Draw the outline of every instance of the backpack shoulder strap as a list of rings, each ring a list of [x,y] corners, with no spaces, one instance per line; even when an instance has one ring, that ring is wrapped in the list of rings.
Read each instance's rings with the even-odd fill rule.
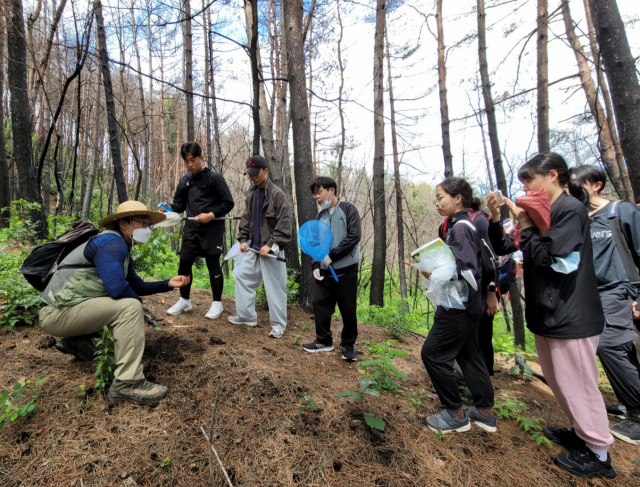
[[[454,227],[459,224],[461,223],[467,226],[477,233],[477,230],[475,226],[472,222],[465,220],[458,220],[454,225]]]
[[[608,213],[608,217],[610,222],[610,228],[625,270],[630,281],[635,283],[640,282],[640,273],[634,259],[628,242],[623,231],[619,215],[619,206],[622,201],[618,200],[612,203]]]

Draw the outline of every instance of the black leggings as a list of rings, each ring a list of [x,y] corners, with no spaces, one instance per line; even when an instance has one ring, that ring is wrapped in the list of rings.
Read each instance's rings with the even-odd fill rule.
[[[220,264],[220,255],[212,255],[204,257],[209,273],[210,281],[213,297],[213,301],[221,301],[224,283],[224,279]],[[180,294],[182,298],[189,299],[191,286],[193,278],[192,273],[192,267],[198,254],[191,254],[183,255],[186,253],[181,251],[178,274],[191,277],[191,282],[186,286],[180,288]]]

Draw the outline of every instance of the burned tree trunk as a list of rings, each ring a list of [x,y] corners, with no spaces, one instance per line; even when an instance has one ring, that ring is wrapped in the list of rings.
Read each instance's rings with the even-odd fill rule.
[[[384,181],[385,158],[384,153],[384,79],[383,75],[384,63],[384,33],[386,26],[386,0],[377,0],[376,7],[376,21],[374,43],[373,83],[374,87],[374,152],[373,175],[373,211],[374,245],[370,292],[370,305],[384,306],[384,292],[387,242],[386,235],[386,203]]]
[[[620,142],[626,161],[632,188],[635,195],[640,195],[640,88],[634,58],[631,52],[622,19],[615,0],[590,0],[591,11],[597,40],[600,46],[600,52],[604,65],[614,107]]]
[[[538,0],[537,33],[537,111],[538,133],[538,152],[547,152],[550,150],[549,132],[549,107],[548,84],[548,54],[547,50],[548,40],[548,4],[547,0]]]
[[[294,153],[295,162],[294,167],[298,217],[298,223],[301,225],[315,216],[317,208],[314,200],[308,192],[307,184],[314,176],[312,164],[310,123],[306,92],[306,84],[303,29],[302,25],[303,7],[303,0],[290,0],[283,3],[283,19],[285,23],[288,63],[289,83]],[[310,258],[303,254],[300,277],[300,303],[302,307],[308,309],[312,309],[312,299],[313,279]]]
[[[97,36],[100,64],[105,92],[105,99],[108,118],[109,141],[113,165],[114,175],[119,203],[126,202],[128,198],[126,184],[122,165],[120,139],[120,126],[117,120],[109,61],[109,57],[106,45],[106,37],[102,12],[101,0],[94,0],[94,12],[97,24]]]

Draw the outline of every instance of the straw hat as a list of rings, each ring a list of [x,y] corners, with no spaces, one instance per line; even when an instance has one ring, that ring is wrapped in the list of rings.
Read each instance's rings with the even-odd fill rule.
[[[150,224],[156,224],[165,220],[166,216],[162,213],[155,211],[150,211],[144,203],[136,201],[127,201],[120,204],[117,208],[116,213],[107,216],[98,221],[98,225],[104,228],[111,229],[116,221],[126,217],[143,215],[151,218]]]

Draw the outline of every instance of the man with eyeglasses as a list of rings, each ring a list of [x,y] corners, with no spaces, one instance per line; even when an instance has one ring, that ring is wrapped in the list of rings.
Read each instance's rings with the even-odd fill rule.
[[[114,339],[115,378],[106,397],[111,401],[129,401],[141,404],[153,404],[165,397],[168,391],[167,387],[149,382],[144,378],[142,360],[145,344],[144,315],[140,297],[183,287],[189,283],[189,276],[176,276],[169,280],[154,282],[145,282],[135,273],[130,253],[133,244],[146,244],[151,233],[149,226],[163,221],[166,217],[161,213],[148,210],[144,204],[136,201],[129,201],[118,205],[117,212],[102,219],[97,224],[106,229],[71,252],[60,264],[42,294],[42,300],[48,305],[40,310],[40,325],[48,334],[63,338],[55,345],[59,351],[70,354],[81,360],[93,360],[95,349],[92,339],[106,326],[110,328]]]

